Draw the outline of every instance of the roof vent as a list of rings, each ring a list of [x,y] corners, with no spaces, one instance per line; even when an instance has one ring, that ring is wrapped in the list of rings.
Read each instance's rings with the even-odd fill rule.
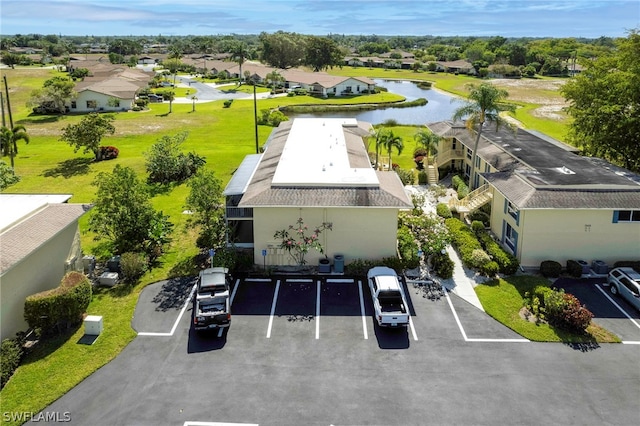
[[[559,171],[559,172],[564,174],[571,175],[575,174],[575,172],[565,166],[561,166],[563,167],[559,167],[555,169]]]

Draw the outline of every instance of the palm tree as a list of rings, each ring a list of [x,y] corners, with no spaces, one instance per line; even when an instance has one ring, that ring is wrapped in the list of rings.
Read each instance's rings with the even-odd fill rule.
[[[429,156],[438,154],[438,145],[442,138],[428,130],[420,130],[414,135],[414,139],[419,146],[425,149],[426,153],[426,162],[427,168],[429,165]]]
[[[14,158],[18,152],[17,140],[24,140],[28,144],[30,139],[28,134],[26,132],[26,128],[22,125],[18,125],[11,128],[3,125],[0,129],[0,138],[2,150],[2,155],[8,155],[10,158],[11,167],[14,168]]]
[[[242,84],[242,80],[243,76],[242,71],[242,65],[245,61],[249,53],[246,44],[243,42],[236,42],[231,48],[231,57],[234,62],[238,63],[239,67],[239,71],[240,85]]]
[[[465,118],[465,122],[466,126],[471,132],[476,131],[476,137],[472,153],[472,168],[469,180],[469,187],[474,190],[475,184],[476,162],[477,150],[485,122],[496,123],[496,129],[501,125],[510,125],[507,121],[499,115],[501,111],[515,111],[515,105],[507,104],[505,101],[509,94],[506,90],[500,89],[489,83],[483,83],[479,85],[469,84],[469,93],[467,103],[455,111],[452,119],[455,121]]]
[[[393,131],[387,131],[382,134],[380,143],[386,150],[389,156],[389,162],[388,164],[389,170],[392,170],[392,151],[395,147],[399,155],[400,155],[404,147],[403,141],[401,137],[394,134]]]

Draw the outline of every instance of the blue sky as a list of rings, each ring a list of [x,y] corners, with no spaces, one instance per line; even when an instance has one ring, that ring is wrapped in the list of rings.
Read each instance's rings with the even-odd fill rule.
[[[314,35],[347,34],[473,36],[538,37],[579,37],[596,38],[602,36],[625,37],[629,29],[640,28],[640,0],[426,0],[416,1],[392,0],[137,0],[0,0],[0,34],[124,35],[202,35],[271,33],[279,30]]]

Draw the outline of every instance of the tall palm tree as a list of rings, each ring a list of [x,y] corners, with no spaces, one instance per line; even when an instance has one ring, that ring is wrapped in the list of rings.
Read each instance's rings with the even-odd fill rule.
[[[490,83],[481,83],[480,85],[470,84],[468,86],[470,90],[467,103],[455,111],[452,120],[456,121],[464,118],[467,129],[476,132],[476,137],[472,153],[472,165],[471,174],[469,180],[469,187],[473,190],[475,186],[476,162],[477,150],[485,122],[495,123],[497,128],[501,125],[510,125],[507,121],[500,116],[500,112],[507,111],[515,111],[515,106],[504,102],[509,95],[507,91],[496,87]]]
[[[231,48],[231,57],[234,62],[238,63],[239,67],[240,84],[242,84],[242,80],[243,76],[242,71],[242,65],[247,58],[249,54],[247,46],[244,42],[236,42]]]
[[[414,136],[414,139],[419,146],[425,149],[426,153],[426,164],[428,168],[429,162],[429,156],[438,154],[438,145],[442,138],[430,131],[422,129],[417,132]]]
[[[18,125],[11,128],[3,125],[0,129],[0,138],[2,150],[2,155],[8,155],[10,158],[11,167],[14,168],[14,158],[18,152],[17,140],[24,140],[28,144],[30,140],[29,136],[26,132],[26,128],[22,125]]]
[[[399,156],[404,148],[403,140],[401,137],[394,134],[393,131],[386,131],[381,137],[381,144],[386,150],[389,156],[389,162],[388,164],[389,170],[392,170],[392,152],[395,147]]]

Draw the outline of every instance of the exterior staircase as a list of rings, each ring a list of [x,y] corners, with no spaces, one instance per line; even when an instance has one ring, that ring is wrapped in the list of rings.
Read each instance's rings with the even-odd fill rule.
[[[460,214],[469,213],[481,207],[491,201],[493,195],[488,184],[485,184],[477,188],[462,199],[458,200],[453,198],[449,200],[449,207],[452,212],[456,212]]]
[[[427,183],[430,184],[436,184],[439,182],[439,178],[437,165],[434,161],[434,163],[427,166]]]

